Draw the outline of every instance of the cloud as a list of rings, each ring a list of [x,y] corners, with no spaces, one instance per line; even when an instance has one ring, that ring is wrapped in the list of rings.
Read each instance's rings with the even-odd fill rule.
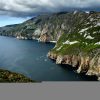
[[[78,9],[97,9],[95,8],[99,9],[100,5],[100,0],[0,0],[0,15],[5,15],[19,17],[24,17],[31,16],[42,13],[51,12],[55,12],[67,10]]]

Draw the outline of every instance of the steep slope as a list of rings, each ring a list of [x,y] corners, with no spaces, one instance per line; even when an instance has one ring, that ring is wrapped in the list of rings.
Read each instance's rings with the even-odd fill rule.
[[[79,73],[84,73],[88,75],[94,75],[98,76],[98,80],[100,76],[100,13],[98,13],[92,12],[94,13],[90,13],[88,17],[76,26],[73,32],[69,33],[68,34],[64,33],[63,34],[58,41],[55,47],[48,53],[48,57],[50,57],[52,59],[56,60],[56,63],[59,64],[65,64],[72,65],[74,67],[78,68],[77,71]]]
[[[18,25],[12,29],[8,31],[1,33],[3,34],[7,34],[5,35],[11,36],[11,35],[16,37],[20,39],[38,39],[40,41],[46,42],[53,41],[57,41],[62,34],[65,33],[69,33],[73,32],[75,27],[79,24],[83,22],[83,20],[84,20],[88,17],[88,13],[82,12],[78,12],[74,11],[76,12],[65,12],[50,14],[46,14],[40,15],[29,20],[23,23]]]
[[[11,30],[17,26],[19,24],[15,24],[13,25],[9,25],[2,27],[0,27],[0,35],[6,35],[4,36],[8,35],[7,32]],[[9,33],[9,35],[10,35],[10,34]],[[11,35],[12,35],[12,34],[11,33]]]

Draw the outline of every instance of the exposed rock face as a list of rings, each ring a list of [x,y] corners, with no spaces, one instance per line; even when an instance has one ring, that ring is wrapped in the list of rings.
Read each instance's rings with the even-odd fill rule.
[[[74,24],[75,26],[70,28],[70,25],[66,25],[63,23],[61,26],[63,30],[67,26],[67,29],[69,29],[68,34],[62,34],[58,41],[57,42],[54,48],[51,50],[50,51],[52,55],[52,58],[50,55],[49,57],[54,59],[53,55],[57,54],[57,57],[55,59],[57,64],[66,64],[70,65],[76,69],[77,67],[77,73],[83,73],[87,75],[96,75],[98,78],[99,81],[100,77],[100,15],[99,11],[97,14],[96,12],[88,13],[83,17],[82,14],[82,13],[75,12],[76,20],[72,20],[71,20],[73,25]],[[82,17],[81,19],[77,20],[78,17],[76,15],[80,16]],[[76,26],[76,22],[77,21],[77,24]]]
[[[50,40],[49,35],[45,34],[41,35],[38,41],[43,42],[49,42]]]
[[[16,38],[18,39],[27,40],[29,38],[21,36],[17,36]]]
[[[57,55],[56,64],[61,64],[63,59],[63,56],[59,55],[58,57]]]
[[[90,61],[89,65],[90,65],[89,69],[87,73],[87,75],[94,75],[98,76],[98,81],[100,78],[100,54],[96,53],[96,54]],[[100,53],[100,52],[99,51],[99,53]]]
[[[62,56],[60,55],[56,56],[58,55],[52,52],[49,52],[48,55],[49,58],[55,60],[56,62],[56,64],[67,64],[72,66],[73,67],[77,67],[78,69],[77,68],[77,73],[86,73],[86,75],[95,75],[98,77],[98,81],[100,78],[100,55],[98,56],[97,54],[96,56],[92,58],[91,56],[82,56],[70,55],[66,55]]]
[[[75,14],[72,12],[66,12],[62,13],[48,14],[40,15],[38,16],[28,20],[23,23],[10,28],[8,31],[8,29],[4,27],[0,28],[0,33],[1,35],[12,36],[16,37],[20,35],[20,36],[25,37],[27,37],[27,39],[33,39],[38,38],[38,39],[40,38],[41,42],[43,40],[44,43],[44,41],[47,42],[44,40],[53,41],[58,41],[58,40],[63,33],[68,33],[73,32],[75,27],[84,20],[88,17],[88,14],[84,12],[78,12]],[[42,34],[48,34],[49,37],[49,39],[47,39],[48,37],[46,39],[42,39],[41,40],[42,36],[43,38],[47,36]],[[17,34],[18,33],[20,34]]]
[[[55,54],[51,52],[50,51],[47,55],[47,57],[51,58],[52,60],[56,60],[57,58],[57,54]]]

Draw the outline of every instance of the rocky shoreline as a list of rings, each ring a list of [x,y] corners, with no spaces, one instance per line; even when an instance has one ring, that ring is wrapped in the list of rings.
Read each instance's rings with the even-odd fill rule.
[[[42,37],[42,36],[39,38],[35,38],[35,37],[31,39],[33,40],[37,40],[38,42],[42,42],[47,43],[47,42],[51,43],[55,43],[56,45],[57,41],[48,41],[46,38],[48,37]],[[30,40],[28,37],[18,36],[16,37],[14,37],[20,40]]]
[[[63,64],[70,65],[75,68],[77,68],[77,71],[75,72],[80,73],[85,73],[85,75],[92,76],[97,76],[97,77],[100,82],[100,66],[99,61],[100,63],[100,57],[96,57],[98,56],[92,58],[88,56],[87,57],[72,55],[67,55],[61,56],[63,55],[57,55],[56,53],[50,52],[47,54],[47,57],[53,60],[55,60],[56,64]]]

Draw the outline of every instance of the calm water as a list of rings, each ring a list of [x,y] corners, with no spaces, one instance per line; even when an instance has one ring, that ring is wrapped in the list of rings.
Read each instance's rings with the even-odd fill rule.
[[[5,69],[16,72],[24,74],[24,75],[29,77],[34,80],[41,81],[89,81],[94,80],[94,78],[90,78],[86,76],[80,75],[76,73],[69,68],[69,66],[67,69],[67,66],[56,65],[53,61],[47,58],[47,56],[46,56],[49,50],[54,47],[54,44],[50,43],[47,44],[43,43],[38,43],[37,41],[29,40],[17,40],[16,38],[6,37],[0,36],[0,68]]]

